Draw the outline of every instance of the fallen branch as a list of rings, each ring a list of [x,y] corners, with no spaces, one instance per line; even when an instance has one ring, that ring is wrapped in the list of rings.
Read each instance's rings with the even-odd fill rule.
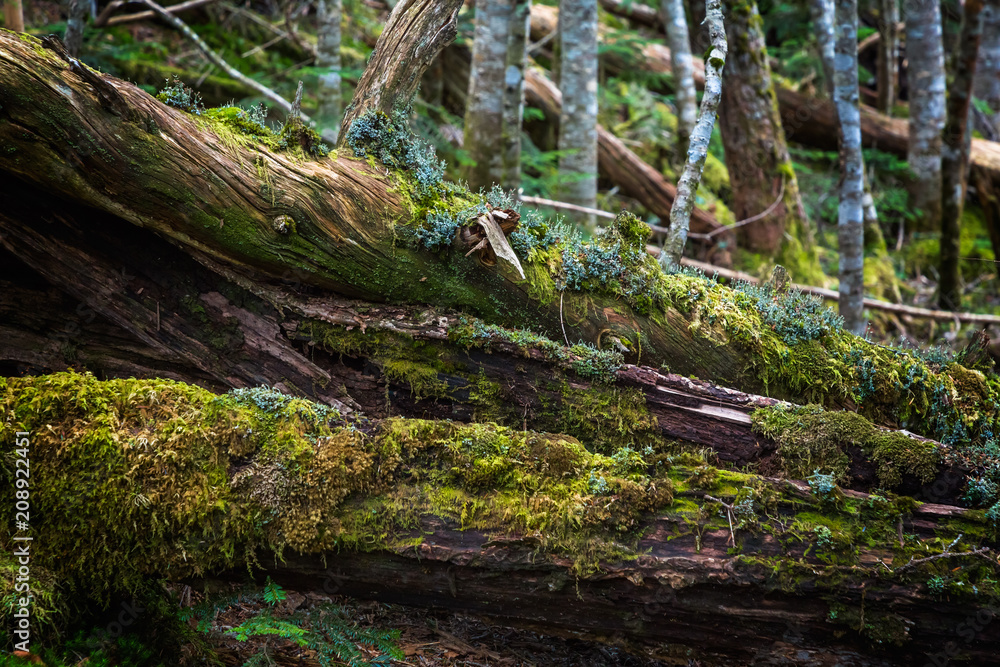
[[[953,321],[973,323],[1000,324],[1000,316],[995,315],[966,312],[958,312],[929,309],[887,302],[865,297],[864,304],[866,308],[941,321]],[[681,264],[695,268],[708,275],[716,274],[727,280],[738,280],[754,283],[760,282],[757,278],[749,274],[682,257]],[[835,301],[839,298],[839,292],[830,289],[793,283],[791,288]],[[653,246],[647,246],[647,251],[652,255],[658,257],[660,249]]]
[[[196,45],[211,62],[232,78],[257,91],[287,112],[291,111],[293,105],[276,92],[246,76],[231,66],[220,56],[216,53],[185,23],[152,0],[140,0],[145,4],[152,8],[153,12],[162,18]],[[308,120],[303,116],[303,120]]]
[[[153,18],[158,14],[154,11],[145,11],[112,17],[115,12],[125,5],[130,4],[136,0],[115,0],[108,4],[94,22],[95,27],[107,27],[145,20]],[[174,14],[217,2],[217,0],[189,0],[181,3],[162,8],[167,12]]]
[[[968,552],[955,552],[945,551],[940,554],[918,559],[913,559],[892,571],[897,574],[916,567],[921,564],[943,558],[970,556],[985,556],[992,551],[989,547],[982,547]]]

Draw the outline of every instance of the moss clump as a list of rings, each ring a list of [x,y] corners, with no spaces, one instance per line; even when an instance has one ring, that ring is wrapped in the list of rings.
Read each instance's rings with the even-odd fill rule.
[[[421,199],[433,196],[441,190],[445,164],[436,158],[433,148],[416,139],[408,127],[409,109],[397,109],[390,115],[380,111],[368,111],[356,119],[348,129],[346,139],[351,150],[359,157],[372,157],[390,168],[410,172],[418,187],[418,192]]]
[[[803,479],[816,470],[832,475],[840,482],[846,481],[849,459],[844,450],[847,446],[860,448],[876,465],[879,482],[885,488],[892,488],[900,484],[904,474],[911,475],[926,483],[934,479],[942,458],[936,445],[930,442],[913,438],[901,433],[881,429],[857,413],[826,411],[818,405],[793,408],[771,407],[756,410],[752,415],[754,431],[775,439],[785,474],[796,479]]]
[[[157,99],[167,105],[195,115],[201,115],[205,110],[200,95],[181,81],[178,77],[174,76],[172,80],[167,78],[164,88],[156,95]]]

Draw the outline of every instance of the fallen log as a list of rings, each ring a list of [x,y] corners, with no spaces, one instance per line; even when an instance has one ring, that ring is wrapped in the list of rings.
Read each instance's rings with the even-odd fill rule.
[[[337,411],[262,389],[219,396],[187,385],[155,380],[96,381],[92,376],[66,373],[0,381],[0,411],[5,439],[16,430],[29,434],[33,467],[49,471],[35,482],[31,502],[46,521],[37,526],[31,567],[78,591],[78,602],[137,588],[150,579],[247,578],[247,567],[290,588],[470,611],[507,623],[628,643],[667,659],[697,653],[710,664],[739,664],[795,649],[816,656],[850,657],[858,665],[911,664],[934,652],[956,629],[940,620],[945,612],[956,624],[997,600],[995,536],[983,515],[948,506],[928,505],[715,469],[702,461],[635,452],[614,457],[594,456],[571,437],[479,424],[398,419],[346,421]],[[990,625],[959,651],[985,665],[1000,641],[1000,631]],[[12,520],[10,503],[0,516]],[[71,547],[74,559],[58,557]],[[12,482],[11,467],[0,474]]]
[[[3,246],[40,276],[135,338],[155,358],[173,358],[223,387],[285,381],[298,392],[336,405],[340,394],[330,375],[279,333],[282,323],[233,306],[249,292],[257,302],[281,304],[287,295],[268,293],[268,287],[292,279],[303,289],[373,302],[424,303],[482,318],[484,326],[511,330],[529,328],[546,339],[580,345],[581,368],[591,381],[609,378],[626,363],[658,366],[751,393],[856,410],[880,424],[956,444],[973,444],[997,422],[997,388],[978,370],[932,364],[914,354],[878,346],[848,334],[819,305],[767,292],[737,292],[697,277],[664,275],[644,251],[644,226],[628,216],[618,217],[609,232],[587,246],[570,236],[540,244],[550,232],[524,212],[533,235],[520,241],[527,281],[485,254],[474,255],[476,213],[450,224],[451,248],[429,250],[419,239],[433,229],[424,216],[438,204],[431,200],[414,212],[401,194],[419,192],[408,173],[350,158],[310,159],[305,153],[269,148],[268,135],[240,138],[226,123],[168,108],[132,86],[92,72],[27,38],[2,35],[0,104],[8,121],[0,126],[0,135],[10,149],[0,156]],[[133,276],[156,269],[133,293],[121,274],[122,262],[140,246],[156,252],[175,245],[186,269],[174,275],[152,253],[131,269]],[[437,388],[424,360],[396,354],[398,377],[407,378],[407,368]],[[190,285],[184,274],[205,266],[199,286],[182,293],[171,285]],[[453,189],[449,206],[488,205]],[[338,350],[337,338],[320,334],[309,338]],[[448,335],[470,338],[461,326],[449,326]],[[36,220],[43,214],[55,223],[39,228]],[[72,105],[63,94],[65,87],[75,91]],[[169,242],[153,244],[151,233]],[[26,351],[14,364],[31,360]],[[598,278],[578,278],[582,270]],[[326,323],[354,327],[350,321]]]

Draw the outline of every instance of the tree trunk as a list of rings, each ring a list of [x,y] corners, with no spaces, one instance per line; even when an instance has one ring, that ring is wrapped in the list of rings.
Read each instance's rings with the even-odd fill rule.
[[[390,116],[400,107],[409,104],[417,90],[423,74],[440,52],[441,48],[453,41],[457,33],[457,16],[463,0],[398,0],[387,21],[378,44],[358,85],[351,105],[345,112],[339,135],[339,145],[345,145],[346,131],[356,119],[371,111],[379,111]]]
[[[343,108],[341,92],[341,26],[342,0],[318,0],[317,11],[317,29],[318,37],[316,55],[316,66],[324,70],[319,76],[317,93],[319,104],[317,115],[317,128],[324,139],[336,145]]]
[[[79,57],[81,47],[82,47],[84,28],[89,2],[86,0],[69,0],[67,7],[67,24],[64,42],[68,53],[74,57]]]
[[[982,11],[983,27],[981,42],[974,80],[974,96],[985,102],[991,111],[991,118],[995,134],[1000,136],[1000,5],[995,2],[986,2]]]
[[[4,27],[15,32],[24,32],[24,24],[22,0],[4,0]]]
[[[464,148],[474,162],[466,171],[466,178],[472,190],[488,189],[503,180],[506,149],[505,120],[505,65],[514,6],[511,0],[481,0],[476,7],[472,60],[465,118]],[[499,149],[496,140],[499,129],[503,143]]]
[[[907,72],[909,96],[909,143],[907,157],[914,179],[911,189],[911,202],[919,211],[918,229],[927,230],[938,227],[941,219],[942,178],[941,173],[941,136],[945,123],[945,78],[940,5],[936,0],[915,0],[904,4],[906,11],[906,55],[909,65]]]
[[[706,22],[710,33],[713,46],[705,72],[706,84],[699,115],[690,137],[690,145],[687,150],[687,158],[678,185],[677,194],[670,213],[670,228],[663,244],[660,259],[661,266],[668,272],[677,272],[680,268],[680,262],[687,239],[690,220],[696,194],[708,152],[708,148],[715,123],[717,110],[722,96],[722,80],[728,49],[726,30],[720,0],[709,0],[706,7],[707,15]]]
[[[689,140],[697,119],[697,99],[693,75],[693,66],[686,14],[683,0],[663,0],[662,7],[663,24],[667,35],[667,42],[672,54],[672,65],[677,113],[677,163],[684,163],[684,157],[687,153]]]
[[[968,140],[971,97],[981,35],[983,0],[965,0],[962,28],[953,63],[954,73],[947,106],[947,121],[943,135],[942,168],[943,189],[940,258],[939,306],[946,310],[959,310],[961,305],[960,244],[960,221],[966,194],[969,157]]]
[[[521,138],[525,95],[524,88],[524,80],[527,55],[526,46],[530,23],[531,0],[515,0],[508,38],[504,79],[503,120],[501,139],[503,147],[503,176],[502,183],[505,189],[517,191],[520,185],[521,173]]]
[[[808,225],[788,151],[771,77],[760,19],[755,2],[731,2],[726,3],[727,34],[732,47],[723,82],[723,100],[720,110],[720,126],[733,195],[732,210],[737,219],[746,219],[771,209],[778,202],[772,213],[750,224],[740,227],[737,234],[741,247],[773,258],[778,255],[785,240],[785,233],[808,238]],[[792,251],[802,255],[801,247]]]
[[[897,0],[880,0],[878,21],[879,39],[877,63],[877,107],[879,111],[889,116],[893,116],[893,110],[897,96],[899,43],[898,26],[900,18]]]
[[[563,95],[558,146],[563,153],[559,161],[560,187],[561,197],[567,202],[590,208],[596,207],[598,151],[597,46],[597,0],[562,0],[559,20],[560,60],[559,87]],[[592,215],[577,216],[586,227],[593,229],[596,221]]]
[[[864,171],[861,143],[856,39],[858,22],[856,0],[836,0],[835,23],[838,34],[835,44],[834,73],[834,99],[840,124],[840,158],[842,174],[839,191],[838,219],[839,277],[839,310],[847,329],[861,335],[865,327],[863,316],[864,284],[864,229],[863,225]]]

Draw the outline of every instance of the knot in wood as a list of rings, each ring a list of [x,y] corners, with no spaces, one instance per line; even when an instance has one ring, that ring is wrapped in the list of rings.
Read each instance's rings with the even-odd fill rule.
[[[287,234],[294,230],[294,220],[291,216],[285,215],[280,215],[273,219],[272,224],[275,231],[281,234]]]

